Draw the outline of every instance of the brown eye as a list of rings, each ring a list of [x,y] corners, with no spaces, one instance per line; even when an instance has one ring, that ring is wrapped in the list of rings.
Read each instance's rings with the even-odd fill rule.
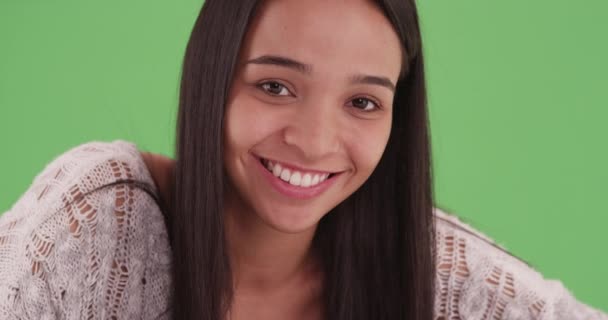
[[[373,111],[377,109],[379,109],[378,104],[371,100],[366,98],[359,97],[352,100],[352,106],[356,108],[361,110],[362,111]]]
[[[280,96],[286,96],[291,95],[289,91],[286,87],[279,83],[278,82],[270,81],[271,82],[266,82],[261,84],[260,86],[263,90],[271,95]]]

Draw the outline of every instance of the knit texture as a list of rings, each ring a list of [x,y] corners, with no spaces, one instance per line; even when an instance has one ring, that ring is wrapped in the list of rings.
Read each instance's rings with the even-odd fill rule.
[[[164,218],[155,200],[158,192],[135,144],[118,140],[111,142],[92,142],[73,148],[50,163],[34,180],[32,184],[11,209],[0,216],[0,319],[171,319],[171,252]],[[488,237],[439,209],[435,209],[437,236],[437,288],[435,302],[435,319],[478,319],[482,320],[529,319],[608,320],[608,315],[577,301],[559,281],[544,279],[541,274],[497,245]]]

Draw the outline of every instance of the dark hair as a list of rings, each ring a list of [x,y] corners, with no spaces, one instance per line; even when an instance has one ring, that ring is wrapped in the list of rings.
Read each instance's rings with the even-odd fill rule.
[[[376,169],[362,187],[321,219],[312,244],[321,256],[324,274],[324,318],[333,320],[352,319],[431,319],[433,315],[435,267],[434,255],[435,251],[430,145],[426,104],[426,92],[420,32],[414,0],[385,0],[378,2],[399,35],[405,50],[404,67],[396,89],[392,130],[386,149]],[[175,185],[172,197],[171,234],[174,259],[173,273],[174,285],[173,315],[176,319],[219,320],[224,318],[232,300],[233,292],[231,270],[224,233],[223,198],[226,179],[223,164],[223,123],[226,103],[241,44],[258,2],[254,0],[206,0],[194,26],[186,51],[183,65],[177,129]]]

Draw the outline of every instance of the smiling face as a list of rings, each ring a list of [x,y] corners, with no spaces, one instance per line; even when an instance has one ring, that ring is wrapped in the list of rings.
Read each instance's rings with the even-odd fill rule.
[[[282,232],[295,233],[314,228],[321,218],[360,187],[372,173],[381,158],[391,130],[394,89],[400,71],[402,53],[399,38],[380,9],[370,1],[326,1],[272,0],[263,2],[249,28],[240,53],[239,63],[231,88],[226,110],[224,128],[224,165],[229,179],[228,206],[247,214],[253,219]]]

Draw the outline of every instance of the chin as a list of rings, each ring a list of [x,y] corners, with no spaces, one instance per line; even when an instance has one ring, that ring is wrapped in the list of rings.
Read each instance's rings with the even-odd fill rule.
[[[319,211],[309,207],[303,208],[285,208],[281,209],[276,207],[270,210],[258,211],[258,218],[266,225],[279,232],[290,234],[296,234],[306,232],[311,230],[315,230],[320,220],[327,212],[314,214]]]

